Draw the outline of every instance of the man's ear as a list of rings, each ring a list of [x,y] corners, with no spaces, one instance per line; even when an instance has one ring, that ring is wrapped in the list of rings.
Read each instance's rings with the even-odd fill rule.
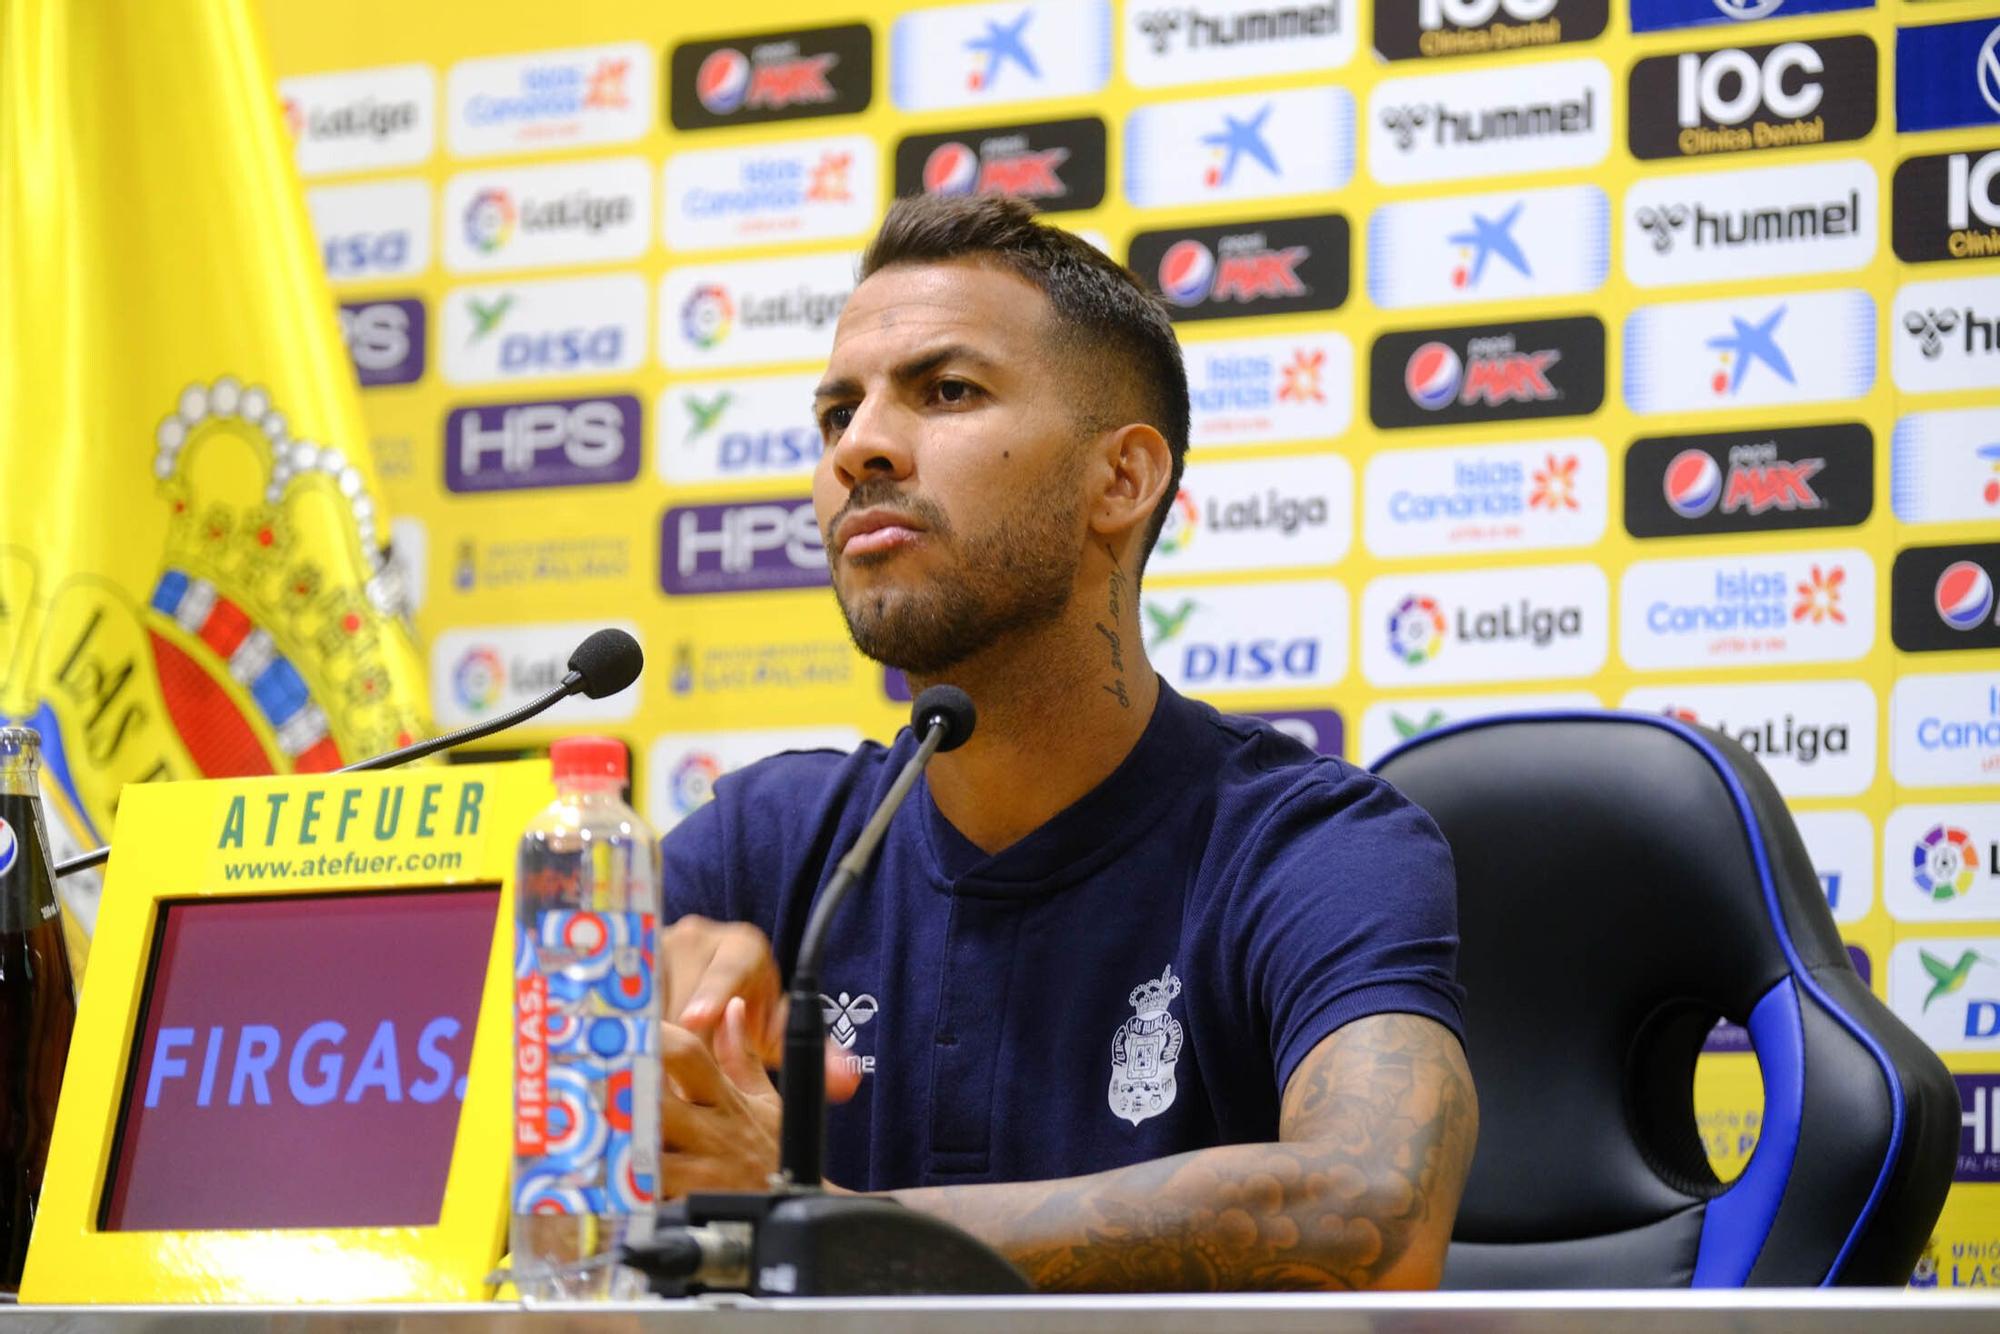
[[[1107,465],[1104,486],[1092,500],[1090,519],[1092,532],[1105,538],[1118,539],[1136,528],[1143,531],[1170,484],[1173,460],[1170,447],[1158,429],[1143,423],[1133,423],[1111,430],[1097,444]]]

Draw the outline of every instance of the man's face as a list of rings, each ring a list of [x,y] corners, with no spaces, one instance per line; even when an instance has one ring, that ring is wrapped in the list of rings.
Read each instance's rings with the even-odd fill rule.
[[[1087,460],[1061,346],[1051,336],[1048,301],[1030,282],[995,266],[957,261],[891,266],[858,286],[839,317],[831,359],[814,405],[827,444],[814,478],[814,498],[839,602],[858,648],[872,658],[920,676],[933,676],[1010,635],[1047,624],[1063,612],[1074,590],[1086,533],[1083,481]]]

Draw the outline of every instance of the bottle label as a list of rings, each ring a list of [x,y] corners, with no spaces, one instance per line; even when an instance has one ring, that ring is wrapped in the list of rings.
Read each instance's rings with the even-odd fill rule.
[[[553,909],[518,929],[515,968],[515,1140],[514,1213],[624,1215],[651,1209],[656,1194],[658,1091],[653,915]]]

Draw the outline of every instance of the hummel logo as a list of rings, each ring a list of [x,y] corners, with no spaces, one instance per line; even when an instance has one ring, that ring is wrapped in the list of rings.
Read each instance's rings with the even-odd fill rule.
[[[1959,313],[1951,309],[1929,309],[1925,311],[1909,311],[1903,321],[1906,331],[1919,339],[1922,355],[1928,359],[1934,359],[1941,355],[1945,337],[1958,326]]]
[[[1662,254],[1670,251],[1674,243],[1673,233],[1685,225],[1688,217],[1688,208],[1683,205],[1671,205],[1662,208],[1642,207],[1636,215],[1636,220],[1642,229],[1651,235],[1653,247]]]
[[[1412,147],[1417,133],[1429,120],[1430,108],[1423,106],[1410,106],[1385,110],[1382,116],[1383,124],[1395,137],[1398,149],[1406,151]]]
[[[879,1007],[875,997],[866,993],[852,997],[843,990],[835,999],[822,994],[819,998],[824,1019],[835,1042],[844,1050],[852,1048],[858,1034],[858,1029],[877,1015]]]

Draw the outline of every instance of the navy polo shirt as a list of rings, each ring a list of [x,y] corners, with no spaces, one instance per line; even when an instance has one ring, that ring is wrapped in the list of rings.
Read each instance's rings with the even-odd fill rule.
[[[1130,756],[1097,788],[1015,845],[989,857],[956,831],[920,782],[893,821],[867,879],[852,892],[832,924],[821,978],[831,1033],[865,1074],[856,1098],[829,1111],[827,1177],[850,1189],[1060,1178],[1220,1144],[1276,1140],[1283,1085],[1319,1040],[1358,1017],[1394,1010],[1428,1016],[1461,1034],[1454,879],[1449,850],[1429,818],[1381,779],[1308,749],[1270,727],[1181,697],[1162,683],[1155,714]],[[917,744],[906,728],[889,747],[779,754],[719,780],[714,799],[663,840],[666,914],[692,913],[761,927],[788,976],[814,897]]]

